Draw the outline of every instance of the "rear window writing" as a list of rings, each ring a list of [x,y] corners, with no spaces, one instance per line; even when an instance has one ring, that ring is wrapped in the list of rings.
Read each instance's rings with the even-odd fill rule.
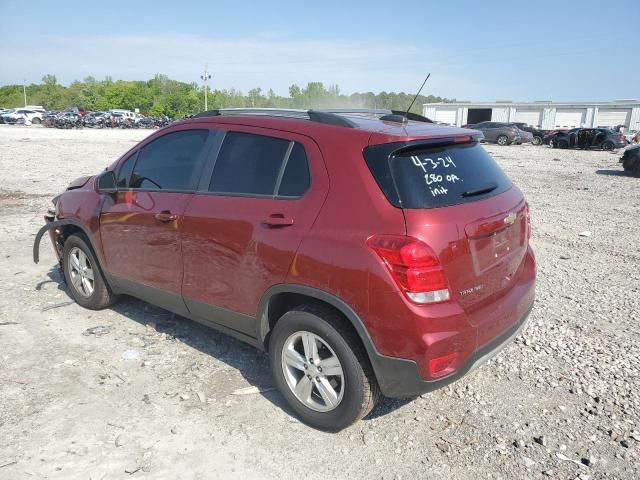
[[[467,144],[449,145],[418,150],[413,149],[408,153],[392,154],[392,148],[383,145],[368,148],[365,152],[365,159],[377,182],[389,201],[397,207],[413,209],[423,209],[441,207],[476,201],[505,192],[513,185],[481,145],[473,143]],[[396,145],[396,150],[404,145]]]

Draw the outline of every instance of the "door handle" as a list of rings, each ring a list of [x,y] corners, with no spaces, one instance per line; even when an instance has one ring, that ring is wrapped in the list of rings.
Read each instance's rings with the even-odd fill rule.
[[[261,222],[268,227],[273,228],[291,226],[294,224],[294,218],[286,217],[282,214],[273,214],[268,217]]]
[[[160,222],[163,223],[168,223],[176,220],[177,219],[177,215],[171,213],[171,212],[167,210],[158,213],[155,215],[155,219]]]

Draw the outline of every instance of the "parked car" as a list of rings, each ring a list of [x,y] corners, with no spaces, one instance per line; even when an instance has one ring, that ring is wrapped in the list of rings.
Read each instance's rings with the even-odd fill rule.
[[[482,131],[486,141],[492,143],[496,143],[503,146],[507,145],[523,143],[523,132],[512,124],[487,121],[465,126],[467,128]]]
[[[39,111],[36,111],[23,108],[18,108],[10,112],[2,115],[3,123],[9,124],[22,123],[29,122],[35,124],[41,124],[43,117],[43,113]]]
[[[545,145],[550,145],[551,140],[556,134],[560,133],[564,133],[569,131],[569,129],[563,128],[558,128],[560,129],[555,129],[547,130],[543,138],[542,144]]]
[[[73,107],[69,107],[65,109],[64,109],[62,113],[67,113],[74,114],[78,116],[83,117],[91,112],[82,107],[79,107],[75,106]]]
[[[519,128],[521,131],[529,132],[532,136],[531,144],[535,145],[542,145],[544,137],[548,134],[549,131],[533,126],[527,124],[522,122],[513,122],[512,124]]]
[[[558,132],[549,138],[549,143],[552,148],[574,148],[612,150],[618,148],[622,148],[626,146],[626,142],[623,134],[616,133],[606,128],[576,128],[563,132]]]
[[[129,110],[121,109],[110,109],[109,113],[120,118],[121,118],[134,121],[136,117],[136,113],[133,112]]]
[[[624,151],[622,156],[619,161],[623,164],[623,170],[636,177],[640,177],[640,145],[634,145],[629,147]]]
[[[531,234],[528,203],[478,141],[477,131],[435,125],[423,117],[394,113],[311,110],[238,109],[206,112],[156,131],[96,176],[79,178],[53,200],[54,207],[34,240],[34,259],[37,263],[40,238],[48,230],[72,298],[89,310],[112,306],[119,294],[129,294],[222,331],[268,352],[275,385],[298,416],[310,426],[330,431],[338,431],[369,413],[381,395],[397,398],[413,397],[451,383],[494,354],[522,329],[533,303],[536,265],[529,241]]]

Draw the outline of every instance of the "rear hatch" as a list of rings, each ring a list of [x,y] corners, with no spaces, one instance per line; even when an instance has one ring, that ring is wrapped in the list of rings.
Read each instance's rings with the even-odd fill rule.
[[[449,283],[450,300],[458,303],[467,314],[471,323],[478,328],[478,343],[483,343],[518,320],[503,312],[500,302],[517,282],[522,271],[528,244],[528,208],[519,189],[514,186],[484,148],[470,138],[464,138],[422,141],[370,146],[365,152],[365,158],[376,180],[391,203],[404,211],[407,235],[421,240],[430,246],[438,256]]]

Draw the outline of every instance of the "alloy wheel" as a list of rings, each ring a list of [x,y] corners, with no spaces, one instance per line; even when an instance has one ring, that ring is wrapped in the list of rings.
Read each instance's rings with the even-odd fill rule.
[[[68,270],[73,288],[80,294],[85,297],[90,297],[94,291],[94,272],[90,261],[87,255],[79,247],[74,247],[69,251],[68,262]]]
[[[297,399],[307,407],[318,412],[326,412],[336,409],[341,402],[344,394],[345,381],[343,369],[340,361],[334,351],[327,342],[316,334],[306,331],[298,331],[289,336],[283,346],[281,357],[281,364],[286,383]]]

